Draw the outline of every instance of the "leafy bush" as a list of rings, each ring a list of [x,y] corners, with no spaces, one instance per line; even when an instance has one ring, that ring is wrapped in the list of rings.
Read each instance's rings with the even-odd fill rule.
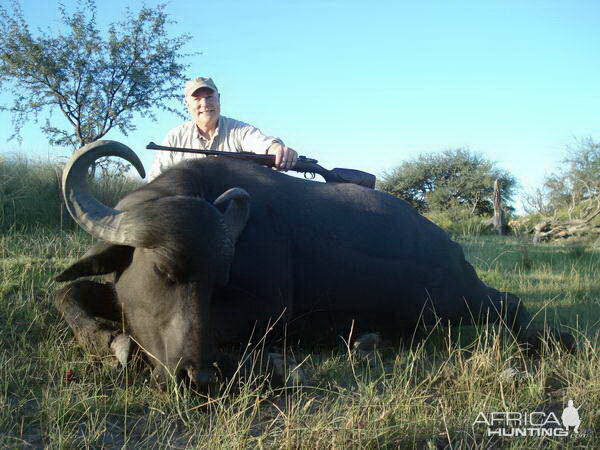
[[[494,180],[501,180],[501,193],[505,208],[513,193],[516,181],[510,173],[495,167],[494,163],[479,154],[466,149],[455,149],[437,153],[423,154],[410,161],[406,161],[385,175],[379,184],[379,189],[404,199],[421,212],[446,210],[457,206],[468,208],[476,215],[490,215],[493,211]]]

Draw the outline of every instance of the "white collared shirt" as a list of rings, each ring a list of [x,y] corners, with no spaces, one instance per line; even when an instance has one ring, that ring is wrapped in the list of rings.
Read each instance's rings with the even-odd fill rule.
[[[273,142],[284,143],[278,138],[264,135],[258,128],[243,122],[220,115],[215,132],[211,139],[207,139],[199,133],[194,121],[188,121],[174,128],[168,132],[162,144],[164,146],[208,150],[215,150],[229,152],[239,152],[244,151],[265,154]],[[203,155],[187,153],[161,151],[157,150],[148,178],[150,182],[169,167],[185,159],[206,157]]]

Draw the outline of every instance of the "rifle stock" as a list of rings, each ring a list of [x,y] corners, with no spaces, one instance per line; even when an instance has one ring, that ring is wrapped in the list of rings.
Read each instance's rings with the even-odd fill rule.
[[[302,173],[309,174],[318,174],[328,183],[346,183],[355,184],[373,189],[375,187],[376,177],[372,174],[357,170],[351,169],[335,168],[331,170],[326,169],[319,165],[317,160],[303,156],[299,156],[295,165],[291,170]],[[178,152],[200,154],[211,156],[219,156],[250,161],[269,167],[275,167],[275,155],[256,154],[249,152],[227,152],[212,150],[205,150],[163,146],[150,142],[145,149],[164,151]]]

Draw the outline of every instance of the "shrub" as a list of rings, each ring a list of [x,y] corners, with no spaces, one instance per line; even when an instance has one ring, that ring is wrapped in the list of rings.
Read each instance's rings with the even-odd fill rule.
[[[421,212],[444,210],[458,206],[468,208],[480,216],[490,215],[493,211],[494,180],[501,180],[500,187],[505,210],[512,210],[509,206],[516,183],[515,178],[507,171],[497,168],[495,164],[480,154],[461,148],[437,153],[423,154],[405,162],[383,176],[378,185],[378,189],[404,199]]]

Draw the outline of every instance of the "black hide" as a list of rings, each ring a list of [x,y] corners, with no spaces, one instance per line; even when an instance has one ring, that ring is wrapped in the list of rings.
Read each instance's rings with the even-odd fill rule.
[[[482,318],[498,321],[502,300],[507,300],[513,321],[524,327],[528,315],[516,313],[518,299],[490,288],[481,282],[459,246],[442,230],[402,200],[381,192],[350,184],[326,184],[297,178],[248,162],[217,158],[186,160],[121,200],[115,209],[135,212],[144,220],[155,223],[148,239],[154,240],[150,248],[132,250],[125,246],[103,245],[59,276],[60,281],[97,273],[116,272],[116,293],[134,337],[152,348],[161,348],[173,339],[174,359],[161,355],[161,361],[192,358],[182,345],[211,347],[203,349],[202,366],[214,347],[222,344],[246,342],[255,326],[258,333],[280,316],[279,325],[296,325],[305,337],[321,338],[324,333],[346,333],[353,321],[355,330],[400,334],[412,331],[417,323],[466,323]],[[241,187],[250,194],[250,217],[235,247],[233,258],[218,256],[228,251],[219,234],[219,219],[212,202],[226,190]],[[200,325],[188,326],[187,321],[201,315]],[[159,278],[166,280],[164,287],[149,287]],[[156,342],[155,335],[162,333],[161,327],[170,329]]]

